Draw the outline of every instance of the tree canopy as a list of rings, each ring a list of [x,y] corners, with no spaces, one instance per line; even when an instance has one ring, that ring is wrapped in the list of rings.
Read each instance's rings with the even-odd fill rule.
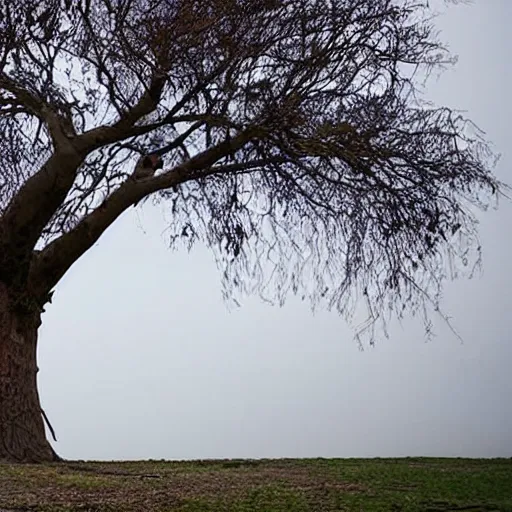
[[[170,245],[203,243],[215,252],[226,296],[257,292],[265,299],[282,304],[291,293],[350,317],[358,300],[367,306],[371,340],[377,320],[385,320],[389,314],[420,313],[438,309],[443,282],[465,268],[470,271],[481,257],[474,208],[486,208],[503,188],[492,172],[496,157],[478,129],[458,111],[426,102],[423,87],[425,76],[456,61],[438,37],[428,2],[417,0],[85,0],[3,2],[0,13],[0,280],[19,292],[21,303],[42,305],[65,272],[126,209],[149,197],[162,202],[171,213]]]

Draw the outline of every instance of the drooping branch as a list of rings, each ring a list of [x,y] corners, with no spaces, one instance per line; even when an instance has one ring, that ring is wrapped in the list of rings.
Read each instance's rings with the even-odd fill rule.
[[[416,310],[428,296],[434,304],[447,273],[442,263],[465,262],[476,238],[471,206],[485,206],[492,194],[503,189],[492,174],[493,155],[480,133],[456,112],[421,103],[416,78],[454,61],[437,37],[427,1],[346,0],[228,0],[164,2],[157,0],[125,0],[121,10],[108,0],[92,0],[74,11],[75,24],[57,9],[42,27],[27,10],[25,24],[10,19],[10,31],[0,52],[9,78],[48,104],[63,119],[72,119],[77,133],[64,139],[53,160],[44,152],[51,128],[38,105],[5,86],[0,94],[0,125],[9,141],[9,150],[0,159],[9,171],[0,177],[0,190],[8,191],[11,232],[43,226],[38,243],[42,250],[30,265],[30,282],[35,294],[43,296],[124,210],[153,193],[169,201],[174,216],[169,231],[172,243],[185,238],[188,246],[200,240],[213,250],[222,269],[226,294],[240,289],[284,302],[287,292],[298,293],[315,305],[321,300],[344,315],[355,295],[364,296],[371,319],[381,315],[389,303]],[[30,160],[33,137],[46,162],[58,162],[68,146],[79,155],[55,167],[52,181]],[[134,155],[149,155],[150,165],[131,172]],[[28,115],[45,120],[43,130],[26,123]],[[28,206],[23,215],[11,215],[15,202]],[[33,167],[25,171],[20,163],[29,161]],[[157,169],[160,156],[167,171]]]

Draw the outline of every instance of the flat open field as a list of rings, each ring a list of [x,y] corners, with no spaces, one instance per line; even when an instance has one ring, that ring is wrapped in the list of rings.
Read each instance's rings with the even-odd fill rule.
[[[16,465],[0,464],[0,512],[44,511],[49,512],[151,511],[180,512],[212,511],[243,512],[261,511],[268,512],[295,511],[299,512],[356,511],[512,511],[512,459],[448,459],[408,458],[404,459],[317,459],[239,460],[180,462],[143,461],[133,462],[68,462],[52,465]]]

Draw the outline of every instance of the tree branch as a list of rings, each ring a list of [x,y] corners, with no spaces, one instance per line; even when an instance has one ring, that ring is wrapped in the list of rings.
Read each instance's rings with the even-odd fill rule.
[[[150,114],[158,105],[167,79],[165,76],[154,76],[150,85],[136,104],[123,115],[117,122],[110,126],[102,126],[92,129],[77,137],[75,143],[78,149],[88,153],[102,146],[120,141],[133,135],[138,135],[137,130],[133,131],[133,125],[140,119],[146,115]]]
[[[35,175],[28,179],[13,198],[0,219],[0,251],[2,257],[0,261],[1,278],[22,283],[26,276],[27,266],[16,264],[20,261],[28,262],[31,253],[44,228],[62,203],[74,183],[76,171],[88,153],[100,146],[124,138],[126,131],[141,117],[151,112],[158,105],[165,82],[165,77],[155,77],[150,86],[137,103],[113,126],[98,128],[79,136],[75,136],[66,129],[62,118],[55,113],[51,106],[27,90],[15,84],[8,76],[0,74],[0,85],[11,93],[35,115],[46,122],[54,140],[56,151]]]
[[[28,270],[28,261],[31,253],[40,236],[43,229],[64,200],[74,180],[75,173],[83,158],[69,146],[53,154],[36,174],[29,178],[20,189],[9,204],[5,212],[0,218],[0,278],[6,282],[17,282],[22,283]]]
[[[220,159],[239,150],[250,140],[258,135],[258,131],[254,129],[247,129],[231,139],[210,148],[164,174],[139,180],[130,178],[126,181],[102,203],[99,207],[86,217],[72,230],[51,243],[33,259],[29,276],[29,288],[35,297],[43,297],[55,286],[72,264],[94,244],[111,224],[127,209],[145,197],[157,191],[173,187],[190,180],[220,172],[226,169],[221,166],[217,168],[211,166]],[[137,175],[136,171],[132,176]]]
[[[55,146],[60,147],[66,144],[69,138],[75,135],[74,128],[70,119],[66,119],[55,112],[55,110],[51,105],[20,85],[4,73],[0,73],[0,87],[12,94],[17,99],[18,103],[24,106],[28,112],[34,115],[39,119],[47,124],[51,136]]]

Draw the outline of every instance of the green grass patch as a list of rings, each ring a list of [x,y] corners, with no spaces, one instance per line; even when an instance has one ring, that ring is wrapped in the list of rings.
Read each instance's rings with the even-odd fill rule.
[[[180,462],[151,461],[111,462],[72,462],[44,465],[14,465],[0,464],[0,510],[10,512],[129,512],[134,511],[182,512],[215,511],[238,512],[276,512],[407,511],[444,512],[451,511],[486,512],[491,511],[512,512],[512,460],[405,458],[401,459],[310,459],[194,461]]]

